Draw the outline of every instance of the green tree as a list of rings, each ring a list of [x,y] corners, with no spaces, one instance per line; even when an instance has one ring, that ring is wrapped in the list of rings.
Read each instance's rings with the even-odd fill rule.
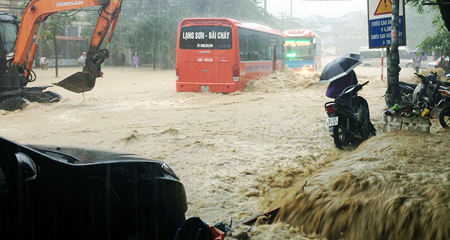
[[[72,24],[72,22],[79,20],[79,16],[77,15],[77,11],[71,11],[69,12],[64,12],[56,13],[48,17],[46,21],[39,24],[42,24],[37,28],[41,30],[37,33],[38,35],[36,40],[40,47],[40,48],[49,49],[45,52],[52,52],[49,48],[50,44],[53,44],[53,51],[55,58],[55,76],[58,77],[58,49],[62,49],[58,40],[57,41],[57,36],[65,36],[66,28]],[[29,3],[29,1],[22,1],[20,6],[23,9],[18,12],[21,17],[25,9]]]
[[[428,53],[433,52],[447,53],[450,49],[450,35],[447,29],[445,29],[443,20],[438,5],[426,5],[431,1],[421,0],[407,0],[406,2],[411,6],[415,7],[417,13],[427,15],[428,17],[428,21],[432,21],[434,28],[431,29],[431,33],[427,32],[426,36],[416,47]],[[430,31],[420,23],[418,30],[423,32]],[[420,18],[416,16],[416,20]]]
[[[101,49],[106,49],[110,52],[110,56],[107,62],[112,65],[120,65],[117,58],[119,52],[120,52],[124,49],[128,48],[128,44],[124,37],[123,31],[125,31],[133,25],[129,24],[130,19],[124,16],[123,10],[122,9],[114,34],[112,41],[109,43],[106,41],[108,37],[109,31],[105,36],[104,40],[98,48]],[[91,43],[97,22],[99,18],[99,7],[94,7],[90,9],[86,9],[82,10],[83,14],[82,20],[90,24],[84,25],[81,31],[80,36],[85,37]]]
[[[450,33],[447,31],[441,31],[434,35],[435,36],[425,38],[418,46],[421,50],[423,50],[426,52],[432,52],[432,51],[447,55],[450,53]]]
[[[115,48],[128,48],[138,51],[141,57],[141,63],[151,63],[155,69],[158,64],[164,67],[174,67],[177,30],[180,21],[185,18],[214,17],[220,17],[233,18],[242,22],[251,22],[263,24],[279,30],[279,22],[272,16],[259,7],[257,1],[253,0],[226,0],[220,1],[208,0],[132,0],[130,1],[124,1],[113,41]]]
[[[174,53],[175,49],[177,26],[178,15],[175,9],[173,9],[167,1],[159,0],[155,0],[152,5],[141,5],[145,10],[134,16],[132,23],[135,23],[128,27],[125,32],[127,37],[128,47],[134,51],[138,51],[141,57],[143,63],[151,63],[155,69],[157,64],[166,65],[167,54]]]
[[[405,8],[405,16],[406,32],[407,36],[406,37],[407,45],[412,51],[425,39],[436,34],[437,30],[433,23],[438,17],[438,13],[431,8],[427,7],[423,10],[423,14],[417,12],[416,8],[409,4]]]
[[[53,51],[55,59],[55,76],[58,77],[58,55],[60,55],[59,49],[62,49],[58,40],[57,36],[66,36],[66,29],[68,26],[72,26],[72,22],[79,20],[79,17],[73,12],[60,12],[62,13],[57,13],[50,16],[45,23],[44,27],[41,33],[42,43],[47,45],[50,40],[53,44]]]

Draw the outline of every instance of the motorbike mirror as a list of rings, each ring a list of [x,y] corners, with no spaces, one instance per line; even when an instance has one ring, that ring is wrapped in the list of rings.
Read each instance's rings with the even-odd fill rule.
[[[15,154],[18,164],[18,170],[21,177],[26,181],[28,181],[36,179],[37,174],[37,170],[36,166],[31,158],[27,155],[21,152],[15,153]]]
[[[420,78],[422,82],[422,83],[426,83],[426,77],[418,73],[413,72],[415,73],[414,74]]]
[[[418,73],[414,72],[414,74],[420,78],[424,78],[424,76]]]

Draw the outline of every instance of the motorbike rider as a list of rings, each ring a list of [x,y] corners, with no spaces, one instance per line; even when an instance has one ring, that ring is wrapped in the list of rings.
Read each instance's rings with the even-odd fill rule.
[[[337,79],[330,83],[328,87],[326,92],[326,96],[330,98],[336,98],[341,94],[344,89],[350,86],[357,84],[358,82],[355,72],[352,70],[346,75],[342,76],[342,77]]]
[[[336,99],[347,87],[352,86],[358,84],[358,81],[355,73],[352,69],[348,74],[341,77],[330,83],[327,89],[326,94],[327,97]],[[369,111],[366,111],[366,116],[364,116],[365,118],[366,125],[369,132],[373,132],[377,130],[375,128],[373,125],[370,120],[370,115]],[[360,106],[362,106],[369,110],[368,104],[364,99],[364,101],[356,103]]]

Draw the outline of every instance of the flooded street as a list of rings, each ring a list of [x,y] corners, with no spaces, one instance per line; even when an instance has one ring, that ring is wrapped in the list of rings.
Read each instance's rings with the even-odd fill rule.
[[[276,73],[248,85],[246,91],[228,94],[175,92],[175,70],[155,71],[145,67],[134,69],[130,67],[105,67],[104,78],[99,78],[94,89],[83,96],[55,87],[50,89],[62,94],[62,101],[52,104],[33,104],[24,110],[12,112],[0,111],[0,135],[23,144],[54,144],[109,149],[138,154],[167,162],[179,176],[186,190],[189,207],[186,217],[197,216],[212,225],[218,222],[236,223],[263,212],[282,206],[278,219],[283,221],[272,225],[260,224],[254,226],[248,234],[253,239],[306,239],[324,237],[332,239],[409,239],[413,236],[422,239],[449,239],[449,217],[450,169],[448,147],[450,143],[450,132],[441,128],[436,118],[432,120],[431,133],[405,132],[383,133],[383,113],[385,108],[386,72],[384,72],[384,80],[380,80],[381,69],[357,67],[355,71],[360,82],[371,81],[360,93],[369,103],[371,119],[377,130],[377,134],[351,153],[336,149],[325,123],[326,115],[323,104],[331,100],[324,95],[327,85],[318,84],[320,72],[304,75],[292,72]],[[47,71],[35,70],[38,78],[32,85],[42,85],[59,81],[80,68],[59,68],[59,78],[54,78],[54,68]],[[413,81],[413,69],[401,69],[400,80]],[[250,228],[242,225],[233,229],[235,235]],[[323,66],[331,58],[325,58]]]

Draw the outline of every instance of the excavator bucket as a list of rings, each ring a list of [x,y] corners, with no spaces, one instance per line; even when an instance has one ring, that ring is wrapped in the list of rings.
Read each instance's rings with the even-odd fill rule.
[[[58,86],[70,91],[77,93],[81,93],[86,92],[92,90],[95,84],[96,79],[94,75],[88,72],[82,71],[84,72],[78,72],[72,75],[57,83],[54,83],[54,85]]]

